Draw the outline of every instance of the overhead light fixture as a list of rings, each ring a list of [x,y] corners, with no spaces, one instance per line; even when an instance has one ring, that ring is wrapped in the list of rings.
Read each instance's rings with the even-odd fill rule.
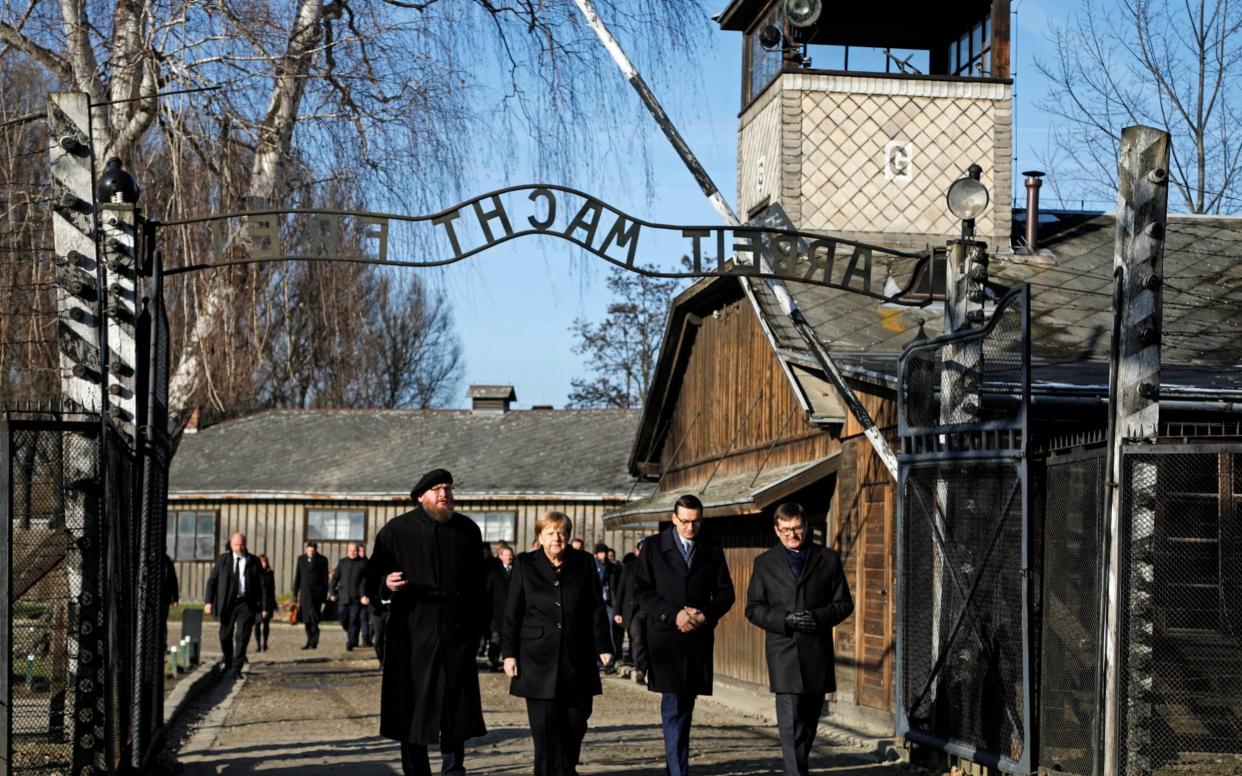
[[[946,198],[948,207],[951,213],[960,220],[974,220],[984,213],[990,200],[988,189],[975,177],[965,177],[956,181],[949,187]]]
[[[822,7],[820,0],[785,0],[785,16],[791,26],[797,28],[804,28],[815,24],[821,15]]]

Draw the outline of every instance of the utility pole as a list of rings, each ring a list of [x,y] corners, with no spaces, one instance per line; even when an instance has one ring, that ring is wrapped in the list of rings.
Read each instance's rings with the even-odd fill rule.
[[[600,19],[589,0],[575,0],[588,25],[597,35],[612,58],[639,96],[686,166],[704,194],[724,221],[734,228],[743,224],[725,200],[640,74]],[[863,430],[895,486],[898,478],[897,458],[879,428],[843,376],[828,350],[803,315],[781,281],[769,279],[768,283],[782,310],[788,317]],[[740,281],[752,305],[758,307],[750,279],[742,277]],[[768,257],[762,252],[756,254],[765,273],[773,272]]]
[[[1141,125],[1124,128],[1121,138],[1114,257],[1114,318],[1111,348],[1108,477],[1105,487],[1108,547],[1104,655],[1105,661],[1103,755],[1103,773],[1148,773],[1152,710],[1146,691],[1150,689],[1153,628],[1151,599],[1154,570],[1150,554],[1139,549],[1150,546],[1153,538],[1156,472],[1155,463],[1137,458],[1127,473],[1121,450],[1128,440],[1153,439],[1159,434],[1163,253],[1167,214],[1169,133]],[[1127,704],[1127,730],[1119,730],[1119,706],[1124,696]],[[1122,611],[1130,611],[1128,632],[1121,634]],[[1129,562],[1133,581],[1121,577],[1123,562]],[[1122,682],[1131,684],[1123,697]],[[1128,490],[1130,495],[1124,505],[1122,494]]]
[[[97,256],[89,96],[81,92],[56,92],[49,95],[48,114],[54,243],[57,272],[58,347],[63,411],[67,413],[97,414],[103,412],[107,341],[102,322],[102,267]],[[65,563],[68,586],[65,697],[52,699],[53,725],[61,724],[71,747],[72,773],[107,771],[105,725],[107,645],[104,617],[102,532],[100,526],[103,474],[101,466],[102,423],[97,435],[68,431],[62,432],[63,529],[67,536]]]

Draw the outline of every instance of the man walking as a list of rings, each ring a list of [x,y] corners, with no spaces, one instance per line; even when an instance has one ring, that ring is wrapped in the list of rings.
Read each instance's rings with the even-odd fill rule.
[[[766,632],[766,652],[771,690],[775,695],[777,719],[786,776],[806,776],[809,772],[809,757],[827,693],[835,692],[833,629],[853,612],[853,602],[837,551],[811,542],[802,506],[791,502],[780,505],[775,512],[774,523],[778,543],[755,559],[747,596],[746,618]]]
[[[622,644],[623,632],[620,625],[615,619],[618,613],[616,601],[620,591],[620,568],[608,560],[609,548],[602,542],[594,546],[595,571],[600,581],[603,599],[605,606],[613,655],[620,656],[622,652]],[[615,673],[615,663],[611,663],[604,668],[606,673]]]
[[[320,633],[319,624],[323,606],[328,594],[328,562],[326,558],[318,554],[316,541],[308,541],[305,546],[305,554],[299,558],[295,564],[295,573],[292,590],[298,602],[299,618],[304,626],[307,640],[302,649],[317,649]]]
[[[206,582],[204,614],[217,616],[220,625],[219,638],[223,660],[221,666],[224,670],[232,670],[235,676],[241,678],[254,617],[269,614],[263,610],[263,601],[267,600],[258,558],[247,552],[245,535],[239,532],[232,535],[229,541],[230,551],[222,554],[216,560]]]
[[[661,693],[661,715],[668,773],[672,776],[684,776],[688,773],[689,735],[696,696],[712,694],[714,630],[718,622],[734,604],[735,594],[721,545],[698,536],[703,522],[703,506],[698,498],[687,493],[675,502],[671,527],[646,540],[637,564],[634,590],[635,602],[646,622],[649,669],[647,676],[648,689]]]
[[[495,563],[489,565],[486,589],[486,597],[490,604],[490,637],[488,653],[488,661],[491,672],[500,671],[501,636],[514,560],[514,552],[511,546],[504,542],[499,542],[496,548]]]
[[[401,742],[403,773],[409,776],[431,776],[427,746],[438,743],[444,774],[464,774],[464,740],[485,735],[475,654],[489,611],[484,596],[484,560],[480,549],[482,537],[475,522],[453,511],[453,477],[446,469],[435,469],[422,476],[410,493],[417,504],[414,510],[390,520],[378,534],[365,573],[368,596],[373,600],[390,600],[381,694],[380,735]]]
[[[363,603],[361,618],[361,635],[365,646],[370,647],[374,646],[374,627],[372,619],[373,617],[372,613],[366,602]],[[361,562],[364,569],[367,560],[366,547],[365,543],[358,543],[357,548],[357,557]],[[365,592],[365,585],[360,591]]]
[[[347,634],[346,651],[352,651],[357,645],[364,617],[369,619],[367,608],[370,599],[365,595],[363,575],[366,561],[358,558],[358,544],[351,542],[347,548],[347,556],[340,559],[333,574],[329,599],[337,603],[339,619]]]
[[[635,551],[626,555],[623,561],[623,568],[614,621],[623,627],[629,639],[629,659],[635,671],[635,680],[640,684],[645,682],[646,673],[648,669],[646,651],[645,627],[635,601],[634,590],[634,583],[638,562],[644,544],[640,540],[635,546]]]

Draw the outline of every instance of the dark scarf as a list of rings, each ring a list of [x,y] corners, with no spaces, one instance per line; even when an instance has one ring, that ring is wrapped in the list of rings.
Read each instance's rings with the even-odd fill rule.
[[[809,543],[803,545],[798,551],[792,551],[782,545],[782,550],[785,559],[789,567],[795,578],[800,578],[802,571],[809,556]]]

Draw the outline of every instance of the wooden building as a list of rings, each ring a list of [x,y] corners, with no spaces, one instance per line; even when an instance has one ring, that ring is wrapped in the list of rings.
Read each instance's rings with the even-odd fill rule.
[[[942,246],[961,231],[943,202],[948,185],[978,163],[992,202],[977,224],[992,256],[991,275],[996,284],[1031,283],[1034,351],[1033,430],[1042,438],[1103,426],[1107,397],[1114,221],[1103,214],[1043,211],[1034,245],[1022,237],[1028,213],[1010,203],[1012,84],[1008,77],[1008,2],[982,0],[942,6],[910,2],[831,8],[811,31],[791,31],[777,0],[736,0],[718,18],[723,28],[744,33],[742,108],[739,122],[738,211],[750,222],[828,233],[887,247]],[[886,470],[764,283],[721,277],[699,282],[675,298],[663,347],[630,459],[630,473],[658,483],[657,492],[606,515],[608,528],[659,528],[680,493],[696,493],[705,502],[708,533],[725,544],[739,602],[717,631],[717,679],[764,685],[766,677],[763,637],[743,616],[752,558],[775,542],[771,514],[782,500],[798,500],[810,513],[816,537],[842,552],[856,613],[836,629],[839,690],[831,709],[840,723],[891,735],[895,720],[895,491]],[[1167,418],[1224,418],[1242,391],[1238,370],[1218,365],[1239,362],[1231,306],[1218,304],[1242,287],[1242,220],[1171,217],[1165,253],[1165,276],[1181,280],[1165,289],[1165,364],[1161,393]],[[927,307],[904,307],[839,290],[790,283],[789,291],[871,415],[890,438],[896,427],[897,361],[907,342],[942,333],[943,265],[924,287]],[[910,276],[912,261],[876,255],[870,268],[874,288],[898,289]],[[759,36],[767,24],[806,43],[815,67],[803,66],[800,46],[764,48]],[[893,55],[922,54],[918,70],[894,65]]]
[[[627,475],[625,466],[639,413],[627,410],[509,409],[514,397],[512,386],[471,386],[472,410],[271,410],[185,434],[170,472],[168,552],[175,560],[185,599],[199,600],[212,559],[227,549],[228,537],[237,530],[246,534],[251,552],[267,553],[276,571],[277,593],[286,593],[292,582],[294,560],[311,538],[332,562],[344,555],[349,541],[371,543],[382,524],[413,507],[408,490],[423,472],[439,466],[454,472],[457,509],[477,521],[486,540],[507,540],[523,550],[534,538],[534,519],[547,510],[564,511],[574,519],[575,533],[589,544],[602,540],[621,550],[629,540],[622,531],[605,531],[601,515],[650,490]]]

